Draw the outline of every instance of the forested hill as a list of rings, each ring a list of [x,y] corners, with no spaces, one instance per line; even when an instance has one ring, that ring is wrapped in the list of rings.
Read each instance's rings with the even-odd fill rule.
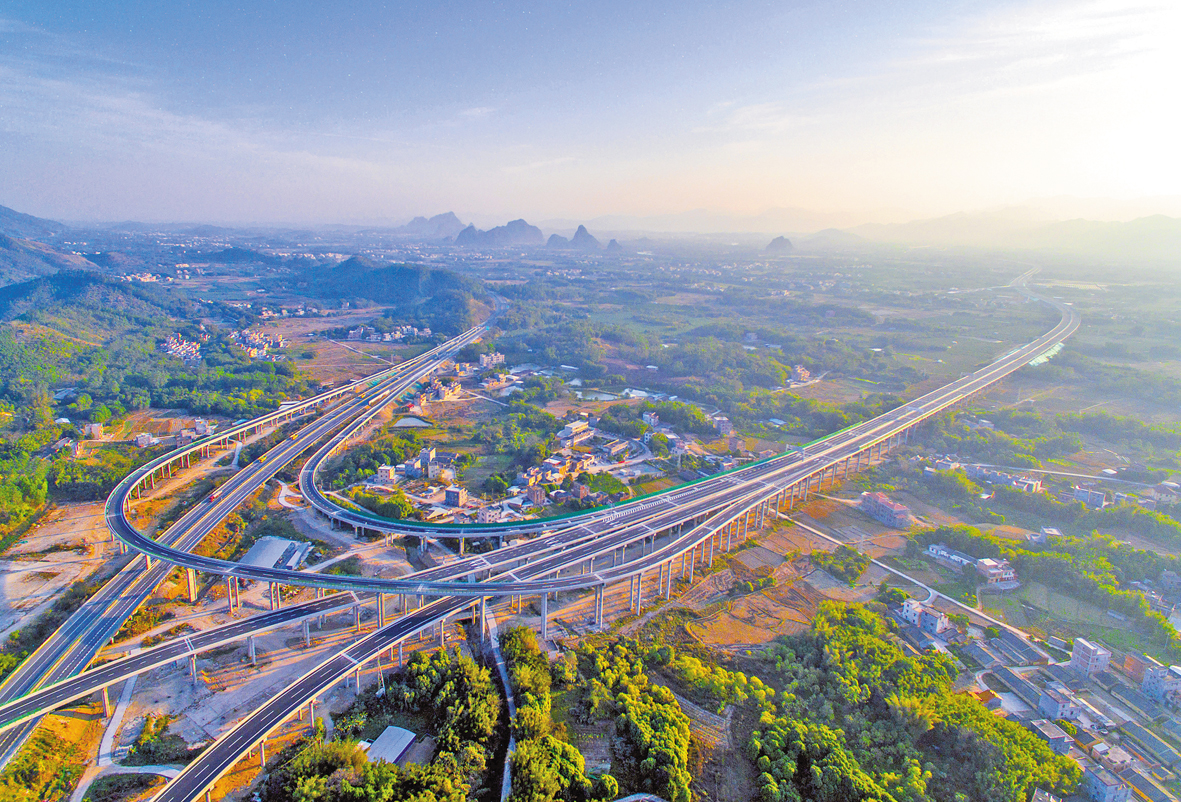
[[[75,270],[95,267],[83,257],[68,253],[62,253],[45,244],[0,233],[0,285],[23,281],[35,277],[54,273],[60,270]]]
[[[377,263],[362,256],[355,256],[333,267],[317,266],[306,271],[302,277],[310,293],[323,299],[362,300],[395,307],[399,317],[422,324],[446,333],[455,333],[470,326],[473,318],[472,301],[486,299],[486,291],[479,281],[454,272],[420,265]]]
[[[89,341],[104,340],[127,331],[141,331],[156,326],[167,325],[169,318],[183,313],[188,301],[174,297],[155,287],[110,279],[92,272],[71,270],[0,288],[0,322],[18,320],[39,324],[68,335]]]
[[[0,234],[12,237],[39,240],[51,239],[61,234],[67,230],[67,226],[52,220],[45,219],[19,212],[4,206],[0,206]]]

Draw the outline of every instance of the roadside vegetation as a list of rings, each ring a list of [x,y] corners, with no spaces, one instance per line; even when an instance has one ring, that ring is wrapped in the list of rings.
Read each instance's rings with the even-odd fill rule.
[[[488,670],[456,651],[414,652],[405,670],[390,675],[380,686],[364,690],[353,705],[336,721],[338,739],[325,742],[322,729],[285,750],[260,790],[262,802],[287,802],[294,799],[328,802],[388,802],[392,800],[434,800],[438,802],[461,802],[468,799],[499,799],[499,786],[494,789],[487,783],[486,773],[502,705]],[[377,737],[390,724],[404,723],[407,714],[430,726],[437,748],[430,762],[399,767],[381,761],[370,764],[355,739]]]
[[[849,545],[839,545],[833,552],[814,552],[811,556],[813,564],[827,572],[834,577],[850,585],[854,585],[864,572],[870,563],[869,557]]]
[[[1007,558],[1025,582],[1038,582],[1072,597],[1118,613],[1130,619],[1146,637],[1175,659],[1181,658],[1181,637],[1162,614],[1152,609],[1141,591],[1130,586],[1132,582],[1158,581],[1165,570],[1181,573],[1181,558],[1133,547],[1109,535],[1096,533],[1085,537],[1052,537],[1044,544],[1018,542],[992,537],[971,526],[945,526],[913,533],[908,543],[908,553],[914,555],[931,543],[943,543],[976,557]]]

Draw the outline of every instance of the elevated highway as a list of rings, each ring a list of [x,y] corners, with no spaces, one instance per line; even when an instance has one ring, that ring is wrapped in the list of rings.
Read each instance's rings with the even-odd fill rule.
[[[544,637],[550,592],[590,587],[596,592],[596,617],[601,623],[603,592],[609,583],[628,581],[632,607],[638,610],[645,595],[670,594],[675,574],[692,576],[696,564],[741,541],[771,513],[805,499],[824,482],[846,475],[885,453],[916,426],[1001,379],[1062,342],[1078,327],[1078,316],[1066,305],[1053,304],[1062,315],[1059,324],[1034,342],[1004,354],[988,366],[875,419],[823,438],[799,450],[634,502],[559,521],[544,521],[472,531],[510,535],[541,532],[537,538],[487,554],[471,556],[450,566],[395,580],[330,576],[245,566],[193,555],[188,552],[224,516],[284,466],[343,425],[341,432],[316,453],[325,455],[368,421],[379,403],[393,399],[435,368],[444,356],[481,335],[477,329],[414,361],[382,372],[379,378],[356,383],[347,390],[355,396],[271,450],[264,463],[249,466],[227,483],[224,495],[205,510],[194,510],[157,541],[137,532],[126,516],[127,502],[157,475],[181,469],[209,440],[168,454],[126,477],[107,501],[107,522],[117,538],[142,554],[148,570],[165,570],[172,565],[222,575],[235,587],[240,579],[378,594],[379,630],[339,653],[244,720],[169,785],[158,799],[194,799],[240,756],[335,681],[397,643],[477,604],[483,611],[485,598],[504,595],[540,595]],[[362,514],[353,522],[342,515],[350,510],[325,509],[343,523],[382,532],[424,534],[422,526],[399,529],[400,523]],[[385,595],[400,594],[400,619],[386,624]],[[221,437],[257,430],[257,419],[223,433]],[[281,410],[268,417],[301,413],[314,404],[311,399],[296,410]],[[442,529],[435,533],[455,536],[454,530]]]

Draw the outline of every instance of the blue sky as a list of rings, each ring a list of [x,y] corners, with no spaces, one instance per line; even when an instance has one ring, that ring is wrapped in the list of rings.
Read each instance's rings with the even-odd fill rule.
[[[0,3],[0,204],[65,219],[351,222],[397,220],[451,209],[478,220],[671,214],[696,209],[746,216],[772,209],[806,209],[836,223],[901,220],[1060,196],[1131,198],[1181,195],[1181,164],[1175,152],[1175,95],[1181,15],[1169,1],[1102,0],[1098,2],[628,3],[354,3],[339,11],[324,3]]]

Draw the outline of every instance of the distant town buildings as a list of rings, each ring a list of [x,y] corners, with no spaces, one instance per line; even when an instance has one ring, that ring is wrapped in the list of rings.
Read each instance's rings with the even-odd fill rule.
[[[1075,720],[1082,714],[1082,708],[1077,699],[1070,692],[1046,688],[1042,692],[1038,700],[1038,711],[1046,717],[1056,720]]]
[[[1090,764],[1085,768],[1084,779],[1087,795],[1091,802],[1129,802],[1131,795],[1131,788],[1121,780],[1106,769],[1096,764]]]
[[[178,332],[168,336],[160,346],[161,350],[167,354],[188,363],[199,361],[201,357],[201,346],[199,342],[185,340]]]
[[[1141,689],[1144,694],[1159,702],[1165,702],[1167,698],[1181,690],[1181,666],[1165,666],[1158,663],[1146,666]]]
[[[933,559],[937,563],[961,572],[966,567],[975,565],[976,559],[962,552],[952,549],[945,544],[930,544],[925,551],[925,555]]]
[[[1111,651],[1080,637],[1075,638],[1069,664],[1070,668],[1082,676],[1087,677],[1108,669],[1112,655]]]
[[[482,368],[491,368],[505,363],[505,356],[497,351],[479,355],[479,366]]]
[[[408,325],[402,325],[388,332],[378,332],[375,328],[363,326],[348,331],[345,338],[350,341],[389,342],[395,342],[414,337],[429,337],[433,335],[430,328],[421,329]]]
[[[1089,507],[1101,509],[1108,505],[1105,491],[1075,486],[1073,493],[1073,500],[1081,502]]]
[[[255,330],[246,329],[234,332],[231,336],[234,342],[251,358],[259,358],[267,356],[270,349],[278,349],[286,347],[288,343],[285,338],[278,334],[268,334]]]
[[[1056,754],[1064,754],[1068,753],[1073,742],[1070,736],[1058,725],[1051,720],[1043,719],[1036,719],[1029,722],[1029,727],[1032,732],[1046,742]]]
[[[794,382],[801,383],[806,382],[811,380],[811,373],[805,366],[796,364],[792,367],[791,374],[791,380]]]
[[[976,570],[988,585],[1001,585],[1016,582],[1016,573],[1007,559],[982,558],[976,561]]]
[[[445,505],[453,507],[463,507],[468,501],[468,493],[467,489],[461,486],[455,485],[446,488],[444,495]]]
[[[897,528],[906,528],[910,526],[911,520],[911,512],[908,507],[892,500],[882,492],[863,492],[860,497],[859,507],[864,512],[885,525]]]
[[[900,617],[905,621],[932,635],[939,635],[953,627],[947,615],[914,599],[906,599],[899,611]]]

